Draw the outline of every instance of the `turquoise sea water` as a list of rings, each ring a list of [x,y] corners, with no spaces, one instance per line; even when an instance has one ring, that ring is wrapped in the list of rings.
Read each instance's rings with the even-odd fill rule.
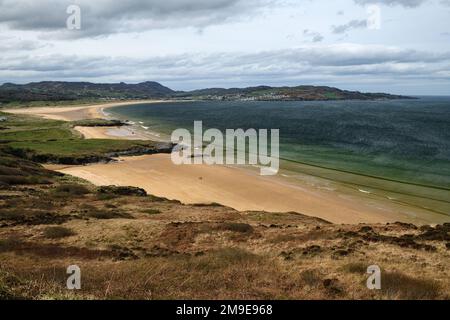
[[[223,131],[227,129],[280,129],[280,151],[283,169],[293,173],[298,172],[364,188],[372,193],[380,192],[400,200],[445,214],[450,214],[450,97],[421,97],[417,100],[293,102],[172,102],[156,104],[146,104],[110,109],[113,113],[123,118],[138,122],[152,131],[168,135],[175,129],[180,128],[192,129],[194,121],[203,121],[204,128],[217,128]]]

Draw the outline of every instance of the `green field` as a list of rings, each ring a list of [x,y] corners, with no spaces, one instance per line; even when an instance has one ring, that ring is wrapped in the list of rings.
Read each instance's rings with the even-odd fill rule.
[[[84,140],[78,132],[73,131],[71,123],[59,121],[41,119],[23,116],[12,115],[0,112],[0,117],[7,117],[6,121],[1,122],[0,139],[0,147],[4,148],[8,148],[24,158],[41,162],[61,162],[67,164],[71,162],[71,157],[77,163],[95,159],[104,160],[112,153],[124,152],[132,150],[140,150],[143,152],[156,148],[156,143],[145,141],[109,140],[103,140],[99,139],[91,140]]]

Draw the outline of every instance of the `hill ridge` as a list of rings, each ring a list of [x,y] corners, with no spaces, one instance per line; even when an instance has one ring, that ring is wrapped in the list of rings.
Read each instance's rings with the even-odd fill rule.
[[[0,102],[6,103],[10,102],[49,101],[64,101],[94,99],[115,100],[140,99],[172,99],[227,100],[232,101],[236,100],[247,101],[307,101],[330,100],[342,100],[413,99],[409,97],[382,93],[365,93],[357,91],[342,90],[334,87],[324,86],[302,85],[291,87],[286,86],[274,87],[264,85],[241,88],[209,88],[190,91],[176,91],[155,81],[149,81],[133,84],[128,84],[124,82],[113,83],[74,82],[62,81],[43,81],[24,84],[5,83],[0,86]]]

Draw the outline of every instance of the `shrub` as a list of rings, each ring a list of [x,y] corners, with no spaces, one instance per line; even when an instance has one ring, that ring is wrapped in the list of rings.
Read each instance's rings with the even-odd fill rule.
[[[72,127],[78,126],[85,127],[111,127],[124,126],[128,124],[119,120],[114,120],[94,119],[85,119],[87,120],[82,120],[70,122]]]
[[[8,237],[10,238],[2,239],[0,241],[0,252],[6,252],[11,251],[15,249],[22,244],[22,242],[19,238],[15,237]]]
[[[12,221],[21,219],[26,215],[23,210],[21,210],[16,208],[12,208],[10,209],[0,209],[0,221],[3,220],[12,220]]]
[[[97,193],[96,198],[101,201],[103,201],[115,199],[119,196],[117,195],[105,193]]]
[[[0,182],[7,185],[13,185],[30,184],[30,182],[28,178],[27,177],[19,176],[0,175]]]
[[[111,209],[115,209],[118,207],[115,205],[110,203],[107,203],[103,206],[105,206],[105,208]]]
[[[212,202],[214,203],[205,204],[201,203],[195,204],[192,205],[195,207],[224,207],[224,206],[218,203]]]
[[[49,227],[45,228],[43,233],[46,238],[53,239],[58,239],[68,237],[75,235],[75,232],[74,232],[70,229],[63,227],[57,226],[55,227]]]
[[[156,215],[161,213],[161,211],[157,209],[147,209],[143,211],[145,213],[151,215]]]
[[[84,195],[90,193],[89,189],[86,187],[82,185],[76,184],[64,184],[55,188],[55,193],[59,194],[78,195],[76,196]]]
[[[130,187],[110,186],[104,186],[99,188],[98,189],[98,193],[103,194],[109,194],[125,196],[138,196],[143,197],[147,196],[147,192],[144,190],[140,188],[134,187]]]
[[[254,230],[252,226],[248,224],[242,223],[225,223],[219,227],[221,228],[219,229],[223,230],[241,233],[252,233]]]
[[[130,214],[122,212],[117,211],[113,211],[94,209],[96,210],[89,210],[85,213],[84,214],[86,217],[103,220],[116,219],[131,219],[133,218]]]

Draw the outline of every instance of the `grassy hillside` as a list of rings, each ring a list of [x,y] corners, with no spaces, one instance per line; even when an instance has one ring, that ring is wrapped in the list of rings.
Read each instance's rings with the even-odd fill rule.
[[[175,91],[156,82],[146,82],[135,84],[118,83],[102,84],[83,82],[69,82],[47,81],[20,85],[7,83],[0,86],[0,103],[17,104],[29,103],[28,104],[47,102],[51,104],[62,101],[79,101],[84,102],[88,101],[144,99],[159,99],[163,98],[182,99],[221,100],[235,100],[248,99],[266,101],[295,100],[303,101],[326,100],[348,100],[403,99],[407,97],[382,93],[365,93],[342,90],[336,88],[323,86],[310,86],[306,85],[293,87],[276,87],[264,86],[226,89],[222,88],[201,89],[187,92]]]
[[[237,88],[226,89],[220,88],[202,89],[189,92],[178,93],[177,96],[184,97],[193,97],[197,99],[216,100],[243,100],[276,101],[284,100],[291,101],[339,100],[365,100],[388,99],[404,99],[409,97],[379,93],[365,93],[354,91],[341,90],[336,88],[323,86],[307,86],[285,87],[280,87],[258,86],[259,87]]]
[[[162,98],[174,95],[174,91],[156,82],[145,82],[137,84],[116,83],[106,84],[101,84],[85,82],[70,82],[46,81],[19,85],[7,83],[0,86],[0,102],[6,102],[19,101],[23,102],[32,101],[58,101],[71,100],[94,99],[139,99]]]

